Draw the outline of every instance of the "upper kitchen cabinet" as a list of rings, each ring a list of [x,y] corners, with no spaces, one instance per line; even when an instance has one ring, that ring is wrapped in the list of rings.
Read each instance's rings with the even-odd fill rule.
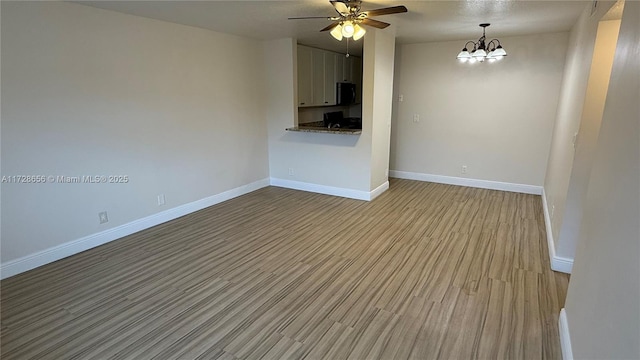
[[[334,78],[336,83],[339,82],[346,82],[344,69],[344,60],[346,59],[344,54],[334,53]]]
[[[307,47],[298,46],[297,53],[298,83],[298,106],[313,106],[313,95],[312,86],[313,82],[312,53],[312,49]]]
[[[336,105],[337,101],[336,92],[335,61],[335,54],[330,52],[323,51],[323,58],[324,62],[323,65],[324,77],[323,82],[324,86],[323,97],[323,105]]]
[[[356,84],[356,103],[362,103],[362,85],[363,81],[362,77],[363,71],[362,66],[363,66],[361,58],[355,58],[352,62],[351,68],[352,70],[351,74],[352,78],[352,82]]]
[[[349,82],[354,83],[354,68],[355,58],[353,57],[348,57],[348,58],[343,55],[342,57],[342,61],[343,69],[341,82]]]
[[[312,104],[315,106],[320,106],[325,105],[325,74],[324,53],[322,50],[313,48],[312,51],[312,67],[313,71],[312,80],[312,97],[313,99]]]
[[[356,88],[357,102],[360,102],[361,94],[362,63],[360,58],[354,57],[347,58],[342,54],[301,45],[298,45],[297,53],[298,53],[298,107],[325,106],[335,106],[337,103],[336,88],[336,83],[341,82],[350,82],[356,84]]]

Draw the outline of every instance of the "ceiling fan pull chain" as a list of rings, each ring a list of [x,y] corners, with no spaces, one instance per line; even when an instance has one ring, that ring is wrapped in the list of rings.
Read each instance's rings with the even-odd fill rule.
[[[347,42],[346,41],[347,49],[346,58],[349,58],[350,57],[349,50],[349,38],[346,38]]]

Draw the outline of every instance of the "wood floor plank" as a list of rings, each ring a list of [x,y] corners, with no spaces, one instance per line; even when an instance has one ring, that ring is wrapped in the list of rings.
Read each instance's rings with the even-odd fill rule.
[[[5,359],[101,359],[105,358],[272,359],[561,359],[557,322],[570,277],[550,270],[542,204],[539,196],[405,180],[391,179],[390,188],[372,203],[273,187],[264,188],[0,282],[0,358]]]

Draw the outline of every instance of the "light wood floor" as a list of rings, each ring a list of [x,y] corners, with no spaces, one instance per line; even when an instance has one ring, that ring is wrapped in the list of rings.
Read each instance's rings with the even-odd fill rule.
[[[1,282],[1,359],[152,359],[232,359],[236,358],[295,359],[560,359],[557,319],[565,298],[568,276],[550,271],[540,196],[528,195],[393,179],[389,190],[371,203],[272,187],[263,189]]]

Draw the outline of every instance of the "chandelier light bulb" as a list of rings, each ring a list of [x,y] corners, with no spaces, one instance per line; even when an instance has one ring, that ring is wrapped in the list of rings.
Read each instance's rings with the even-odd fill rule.
[[[336,40],[341,41],[342,41],[343,37],[342,32],[342,27],[339,23],[330,33]]]
[[[355,24],[354,29],[353,40],[356,41],[363,37],[365,35],[366,31],[365,29],[358,24]]]
[[[353,23],[350,21],[345,21],[342,26],[342,35],[347,38],[353,37],[355,30]]]
[[[485,58],[487,54],[485,50],[483,49],[479,49],[474,52],[473,52],[472,56],[477,58],[478,60],[483,61],[479,59],[483,59]]]
[[[501,45],[498,45],[494,52],[494,56],[506,56],[507,54],[505,50],[503,49]]]
[[[458,59],[462,62],[465,62],[471,58],[471,54],[469,53],[467,48],[466,47],[462,49],[462,51],[458,54],[457,59]]]

